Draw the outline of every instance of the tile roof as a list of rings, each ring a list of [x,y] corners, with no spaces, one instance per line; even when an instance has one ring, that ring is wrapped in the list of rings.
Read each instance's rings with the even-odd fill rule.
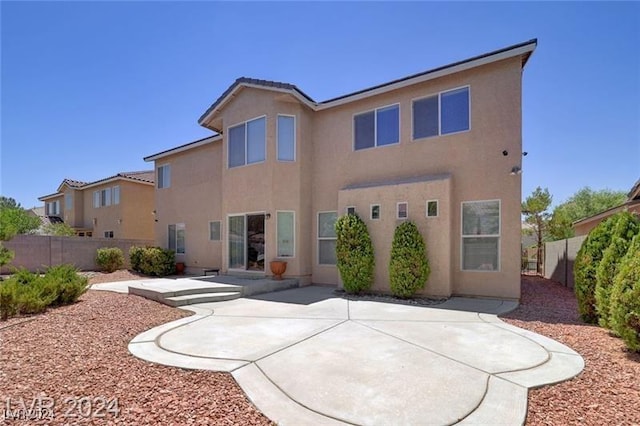
[[[63,195],[61,188],[65,184],[74,189],[81,189],[119,178],[127,179],[147,184],[155,184],[155,170],[146,170],[142,171],[121,172],[111,176],[91,182],[84,182],[71,179],[64,179],[58,188],[58,192],[47,195],[37,198],[42,201],[49,198]]]
[[[79,188],[86,185],[88,183],[86,182],[78,181],[70,179],[64,179],[62,184],[67,184],[69,187],[74,188]]]

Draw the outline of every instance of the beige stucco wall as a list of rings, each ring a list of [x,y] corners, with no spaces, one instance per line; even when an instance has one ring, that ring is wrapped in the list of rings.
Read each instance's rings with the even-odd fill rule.
[[[513,58],[434,80],[316,113],[314,126],[313,211],[337,210],[337,192],[346,185],[385,179],[427,174],[450,173],[452,177],[451,214],[451,228],[452,290],[453,294],[520,298],[520,220],[521,176],[510,176],[511,167],[521,165],[521,67],[519,58]],[[461,202],[466,201],[501,199],[501,267],[499,272],[462,272],[461,267]],[[412,141],[411,100],[469,84],[471,103],[471,131]],[[357,151],[353,150],[353,115],[362,112],[400,102],[400,144]],[[313,277],[320,282],[337,282],[338,276],[336,268],[314,264]],[[502,150],[507,150],[510,154],[503,157]]]
[[[613,209],[605,214],[599,215],[595,217],[591,220],[575,224],[573,227],[575,236],[585,236],[600,223],[611,216],[619,212],[624,210],[640,215],[640,204],[636,204],[629,206],[620,206],[619,208]]]
[[[76,221],[77,226],[88,229],[93,229],[93,237],[103,237],[105,231],[114,231],[114,238],[153,240],[154,236],[153,217],[151,213],[154,208],[154,188],[150,184],[136,183],[120,179],[115,181],[95,186],[82,190],[82,208],[84,212],[82,224]],[[93,192],[120,186],[120,203],[116,205],[113,204],[97,208],[93,207]]]
[[[415,223],[427,245],[427,257],[431,270],[430,276],[421,294],[444,296],[450,296],[452,292],[451,271],[451,180],[449,176],[438,176],[420,182],[395,184],[344,190],[340,190],[338,198],[338,213],[344,215],[348,206],[356,207],[356,214],[366,222],[372,241],[376,257],[374,291],[389,292],[389,265],[392,242],[395,228],[406,219],[397,219],[397,202],[408,202],[408,220]],[[438,217],[426,217],[426,204],[428,200],[438,200]],[[380,204],[380,219],[372,220],[370,216],[370,208],[372,204]]]
[[[209,221],[221,220],[221,229],[223,236],[226,232],[226,225],[221,206],[221,187],[220,183],[222,159],[221,153],[222,149],[220,141],[162,159],[155,163],[155,167],[170,164],[171,182],[168,188],[155,189],[155,206],[157,222],[155,224],[156,244],[162,247],[168,247],[168,225],[181,223],[185,225],[185,254],[176,254],[176,260],[185,262],[189,272],[201,273],[202,269],[222,266],[222,251],[223,241],[211,241],[209,237]]]
[[[410,218],[416,221],[426,238],[434,270],[426,293],[442,295],[450,294],[520,298],[520,220],[521,176],[509,174],[513,166],[521,166],[521,58],[512,58],[314,113],[286,94],[244,87],[222,108],[214,120],[223,129],[223,140],[157,160],[156,165],[171,163],[172,188],[156,190],[157,242],[166,247],[168,223],[185,223],[187,253],[184,258],[188,266],[220,266],[226,271],[227,249],[223,242],[217,247],[199,239],[201,233],[208,237],[208,220],[222,219],[223,236],[227,236],[227,217],[234,214],[271,213],[271,219],[265,222],[266,264],[276,256],[275,212],[279,210],[296,211],[296,257],[288,260],[287,275],[303,277],[303,282],[338,284],[337,267],[317,265],[317,214],[321,211],[342,211],[348,205],[363,206],[367,215],[369,204],[378,202],[391,205],[400,196],[408,198]],[[501,200],[500,270],[489,272],[461,271],[461,205],[463,201]],[[471,88],[471,131],[412,141],[412,100],[467,85]],[[400,103],[400,144],[357,151],[353,151],[353,114],[396,103]],[[229,169],[226,164],[228,127],[265,115],[267,128],[266,162]],[[296,116],[296,162],[285,163],[276,161],[276,118],[278,113]],[[359,183],[442,173],[451,174],[446,182],[415,184],[404,187],[360,190],[347,194],[342,188]],[[385,266],[396,220],[388,220],[375,233],[378,260],[376,289],[385,288]],[[427,220],[424,216],[426,200],[432,199],[431,192],[440,200],[440,217]],[[383,217],[390,213],[383,206]]]

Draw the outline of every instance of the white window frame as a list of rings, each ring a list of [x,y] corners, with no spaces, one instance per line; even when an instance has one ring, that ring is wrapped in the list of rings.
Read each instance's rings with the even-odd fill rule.
[[[337,235],[334,237],[320,237],[320,214],[332,213],[336,214],[336,221],[338,217],[338,212],[332,210],[330,211],[318,211],[316,219],[316,242],[317,240],[316,246],[317,250],[316,257],[316,261],[319,266],[330,267],[337,267],[337,264],[332,264],[320,263],[320,241],[329,240],[337,240]]]
[[[223,237],[222,230],[222,224],[221,220],[212,220],[214,221],[209,221],[209,241],[218,242],[222,241]],[[214,223],[218,223],[218,229],[219,237],[220,238],[216,239],[211,238],[211,225]]]
[[[60,215],[60,200],[54,200],[56,201],[48,202],[45,205],[45,214],[48,216],[56,216]]]
[[[295,211],[291,210],[277,210],[276,213],[276,253],[278,258],[292,259],[296,257],[296,216]],[[293,241],[292,248],[293,254],[290,256],[281,256],[280,253],[278,234],[278,213],[292,213],[293,217],[293,236],[292,234]]]
[[[297,159],[297,118],[295,115],[281,114],[277,114],[276,121],[276,157],[277,161],[282,162],[288,163],[295,162]],[[293,126],[293,160],[286,160],[280,159],[280,155],[279,150],[280,146],[279,139],[279,117],[290,117],[294,119]],[[265,155],[265,161],[266,159],[266,153]],[[266,121],[265,126],[266,128]]]
[[[370,220],[380,220],[381,218],[381,205],[379,204],[370,204]],[[373,215],[373,208],[377,206],[378,208],[378,218],[374,218]]]
[[[170,250],[174,250],[176,255],[186,255],[186,228],[184,223],[176,223],[174,224],[167,224],[167,231],[168,233],[167,238],[168,238],[167,242],[167,246]],[[173,225],[175,228],[175,248],[171,248],[170,243],[169,226]],[[181,230],[184,232],[184,238],[183,251],[181,252],[178,251],[179,246],[178,243],[178,231]]]
[[[119,205],[120,203],[120,186],[118,185],[114,186],[113,185],[111,192],[112,200],[112,204],[115,205]],[[117,193],[117,197],[116,195]]]
[[[171,167],[170,163],[166,163],[156,166],[156,178],[157,179],[156,186],[157,189],[163,189],[171,187]],[[159,176],[159,169],[163,169],[162,178],[163,176],[162,182],[160,181]],[[170,171],[167,176],[166,170]]]
[[[396,205],[396,219],[399,220],[407,220],[409,217],[409,205],[408,201],[403,201],[401,202],[397,202]],[[406,205],[406,217],[400,217],[400,205],[401,205],[404,204]]]
[[[439,200],[437,199],[430,199],[432,200],[427,200],[425,204],[425,216],[428,218],[435,218],[439,217],[440,210],[439,207]],[[429,203],[433,203],[434,201],[436,204],[436,215],[429,215]]]
[[[100,190],[100,207],[107,207],[111,205],[111,201],[112,193],[111,187],[110,187]]]
[[[460,228],[461,232],[460,257],[460,269],[464,272],[473,272],[490,273],[501,272],[501,246],[502,214],[501,199],[487,199],[489,200],[484,200],[462,201],[460,207]],[[468,235],[464,235],[464,205],[467,204],[488,203],[486,202],[498,202],[498,210],[499,214],[498,223],[498,234]],[[497,267],[495,270],[473,269],[464,269],[464,238],[498,238],[497,249]]]
[[[108,231],[104,231],[103,234],[104,238],[114,238],[114,231],[110,230],[106,230]],[[108,235],[109,234],[111,235]]]
[[[472,99],[470,85],[461,86],[441,91],[424,96],[411,99],[411,135],[412,141],[416,141],[438,137],[452,135],[471,131],[472,127],[472,120],[471,111]],[[469,129],[453,132],[442,134],[442,127],[441,100],[442,94],[462,89],[468,88],[468,94],[469,100],[468,105]],[[415,119],[414,114],[414,103],[434,96],[437,97],[438,103],[438,134],[429,136],[424,136],[416,138],[414,132],[414,123]]]
[[[100,191],[94,191],[93,194],[93,208],[100,208],[100,204],[101,196]]]
[[[352,151],[363,151],[376,148],[383,147],[399,145],[401,140],[401,113],[400,102],[391,104],[364,111],[359,112],[352,115]],[[377,123],[378,119],[378,111],[388,108],[392,107],[397,105],[398,109],[398,142],[382,145],[378,145]],[[356,131],[355,118],[360,115],[366,114],[374,111],[374,145],[371,147],[356,149]]]
[[[227,169],[233,169],[258,164],[265,163],[267,159],[267,130],[268,126],[267,119],[267,114],[263,115],[252,118],[245,121],[234,124],[227,127]],[[264,160],[248,163],[248,136],[247,127],[248,123],[254,121],[258,120],[264,118],[265,133],[264,146],[263,144],[264,152]],[[230,146],[229,142],[230,129],[241,126],[245,126],[244,137],[244,163],[240,165],[234,166],[230,166],[229,162]]]

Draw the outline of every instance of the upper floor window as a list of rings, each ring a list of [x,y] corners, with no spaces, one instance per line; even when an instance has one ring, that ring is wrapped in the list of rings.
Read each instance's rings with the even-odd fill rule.
[[[266,117],[260,117],[230,128],[228,134],[228,167],[230,168],[265,161],[266,155]]]
[[[359,150],[374,147],[399,143],[399,105],[396,104],[360,114],[354,115],[354,149]]]
[[[71,210],[73,207],[73,196],[71,192],[66,192],[64,198],[65,210]]]
[[[469,86],[465,87],[443,92],[432,96],[413,101],[413,139],[442,135],[470,130],[470,105]]]
[[[158,167],[157,170],[157,188],[161,189],[162,188],[166,188],[170,187],[171,176],[170,165],[166,164]]]
[[[118,205],[120,202],[120,189],[119,185],[112,187],[112,197],[113,203],[114,205]]]
[[[47,216],[55,216],[60,214],[60,200],[58,200],[51,202],[47,202],[45,205],[45,212]]]
[[[277,122],[277,157],[279,161],[295,161],[295,116],[278,115]]]

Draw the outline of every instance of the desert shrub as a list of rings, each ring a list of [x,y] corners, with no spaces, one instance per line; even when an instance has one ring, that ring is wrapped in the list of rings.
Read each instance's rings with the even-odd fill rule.
[[[4,280],[6,281],[0,282],[0,320],[6,320],[10,317],[14,316],[17,312],[17,306],[16,283],[9,280]]]
[[[124,267],[124,255],[121,249],[116,247],[112,248],[98,248],[96,256],[96,263],[101,270],[107,272],[113,272]]]
[[[366,224],[356,215],[344,215],[337,220],[335,225],[337,238],[336,245],[336,249],[337,267],[340,273],[343,283],[345,291],[349,293],[361,293],[370,289],[373,284],[375,263],[373,247],[369,233]]]
[[[76,302],[79,297],[87,291],[88,287],[88,281],[87,277],[79,275],[77,269],[71,265],[60,265],[49,268],[41,279],[43,287],[47,293],[53,296],[51,304],[55,306],[69,304]]]
[[[577,254],[573,267],[575,281],[574,288],[578,303],[578,307],[581,318],[588,323],[597,323],[598,317],[595,303],[596,271],[604,252],[611,242],[611,235],[616,222],[616,217],[612,216],[596,226],[588,235]]]
[[[10,250],[5,247],[0,243],[0,267],[1,267],[8,264],[13,260],[14,256],[14,252]]]
[[[0,283],[0,317],[3,321],[16,314],[33,314],[45,311],[48,306],[63,305],[73,303],[88,289],[88,279],[78,274],[76,268],[70,265],[61,265],[48,269],[44,276],[33,274],[23,269],[18,271],[8,279]]]
[[[596,269],[596,279],[595,296],[596,308],[599,319],[599,323],[601,327],[611,328],[609,319],[610,315],[610,295],[614,280],[617,274],[621,264],[620,260],[624,257],[628,250],[630,242],[640,230],[640,220],[634,215],[628,212],[622,212],[616,215],[616,222],[611,235],[611,242],[608,247],[604,250],[601,260]]]
[[[129,250],[129,254],[130,264],[133,271],[141,272],[140,267],[141,262],[143,254],[144,248],[135,246],[131,246]]]
[[[136,247],[132,247],[130,251],[130,259],[133,269],[146,275],[161,276],[169,275],[175,272],[175,252],[172,250],[163,249],[159,247],[148,247],[142,248]]]
[[[392,244],[391,256],[389,268],[391,290],[394,295],[405,298],[414,295],[418,290],[423,289],[430,273],[430,267],[427,259],[426,246],[421,234],[414,223],[409,221],[405,221],[396,228]]]
[[[610,299],[610,312],[609,323],[614,332],[622,338],[629,349],[640,352],[640,234],[637,234],[634,238],[629,246],[628,250],[621,262],[618,273],[615,277]]]

